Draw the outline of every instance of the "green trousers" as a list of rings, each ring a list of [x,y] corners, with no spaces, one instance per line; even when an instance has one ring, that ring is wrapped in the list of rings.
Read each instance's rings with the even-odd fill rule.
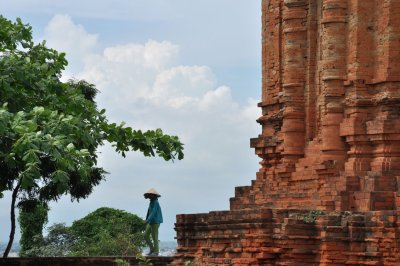
[[[159,246],[158,235],[158,231],[160,224],[146,224],[145,233],[144,231],[144,236],[146,243],[150,249],[150,253],[159,253]],[[151,239],[150,237],[151,235]]]

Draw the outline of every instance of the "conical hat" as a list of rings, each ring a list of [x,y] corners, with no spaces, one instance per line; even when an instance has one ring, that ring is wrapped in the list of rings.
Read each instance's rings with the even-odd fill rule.
[[[153,188],[149,189],[145,194],[144,192],[144,195],[148,194],[152,194],[156,195],[160,197],[161,195]]]

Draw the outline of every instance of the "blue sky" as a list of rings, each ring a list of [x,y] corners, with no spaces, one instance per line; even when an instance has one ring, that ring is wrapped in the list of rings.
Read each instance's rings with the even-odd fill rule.
[[[48,225],[58,222],[69,223],[102,206],[119,208],[144,217],[148,203],[141,195],[152,186],[162,194],[160,201],[163,210],[165,222],[160,228],[160,240],[173,240],[175,233],[173,228],[176,214],[206,212],[213,210],[224,210],[229,208],[229,198],[233,196],[235,186],[249,185],[258,169],[258,158],[249,147],[249,139],[258,135],[261,130],[256,121],[261,112],[256,106],[261,94],[261,0],[146,0],[80,1],[18,0],[8,1],[0,0],[1,14],[10,19],[21,17],[23,21],[32,24],[36,41],[47,39],[48,46],[66,52],[70,63],[64,74],[64,78],[82,78],[94,83],[100,91],[98,102],[100,108],[106,108],[109,120],[115,122],[124,121],[135,128],[149,129],[162,128],[166,133],[179,136],[185,144],[185,160],[172,163],[156,158],[144,158],[140,154],[130,153],[125,159],[113,152],[110,146],[100,148],[99,163],[110,173],[88,199],[72,203],[67,195],[51,206]],[[9,194],[0,201],[0,242],[6,241],[9,233],[9,207],[10,199]]]

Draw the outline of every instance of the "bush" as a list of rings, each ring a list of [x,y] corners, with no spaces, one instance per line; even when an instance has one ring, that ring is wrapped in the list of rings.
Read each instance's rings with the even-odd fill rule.
[[[103,207],[98,209],[79,220],[73,222],[72,226],[68,227],[63,224],[55,224],[48,228],[48,233],[39,244],[26,251],[24,255],[31,256],[117,256],[121,255],[126,256],[134,256],[142,251],[144,244],[143,232],[145,225],[144,221],[136,215],[117,209]]]

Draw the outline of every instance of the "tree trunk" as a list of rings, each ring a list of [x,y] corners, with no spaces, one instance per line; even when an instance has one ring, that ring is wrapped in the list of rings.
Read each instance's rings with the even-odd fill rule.
[[[16,223],[15,222],[15,205],[17,196],[21,183],[19,180],[16,186],[13,191],[12,195],[11,210],[10,214],[11,222],[11,229],[9,239],[9,241],[3,255],[3,258],[7,258],[12,246],[14,238],[15,232]]]

